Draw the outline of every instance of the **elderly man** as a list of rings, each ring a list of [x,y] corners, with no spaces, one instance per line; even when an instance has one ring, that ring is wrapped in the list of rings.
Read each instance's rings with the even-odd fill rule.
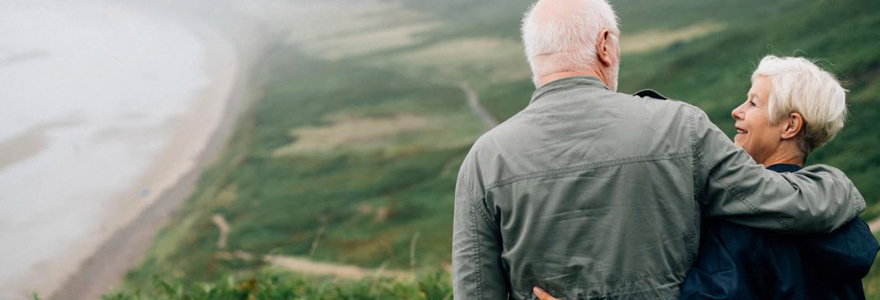
[[[529,105],[523,111],[484,135],[476,142],[462,164],[456,188],[453,241],[453,282],[455,299],[531,299],[533,287],[540,286],[561,299],[621,298],[634,299],[672,299],[679,296],[679,286],[697,255],[701,216],[713,216],[746,226],[783,231],[830,231],[849,221],[865,208],[864,200],[846,176],[836,169],[818,164],[793,173],[775,173],[755,163],[743,149],[734,145],[699,109],[679,101],[662,101],[616,93],[619,58],[619,33],[614,12],[604,0],[540,0],[526,15],[523,26],[523,39],[537,89]]]

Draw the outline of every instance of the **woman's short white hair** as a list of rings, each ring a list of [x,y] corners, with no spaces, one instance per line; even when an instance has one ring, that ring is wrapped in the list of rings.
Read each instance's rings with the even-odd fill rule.
[[[617,17],[609,3],[605,0],[577,0],[579,9],[576,13],[569,13],[557,16],[549,20],[544,20],[537,22],[534,14],[536,5],[544,1],[560,1],[558,0],[539,0],[526,13],[522,22],[522,37],[527,58],[534,74],[540,73],[534,64],[534,58],[539,55],[546,54],[556,54],[569,55],[562,60],[567,66],[557,66],[562,68],[577,67],[587,67],[591,65],[596,55],[597,38],[601,31],[606,29],[619,35]],[[544,68],[552,68],[555,66],[544,66]]]
[[[787,119],[790,114],[797,112],[803,117],[804,122],[799,143],[802,153],[807,154],[834,138],[844,125],[847,113],[845,98],[847,92],[833,75],[821,69],[809,60],[799,57],[786,57],[782,58],[770,55],[763,58],[752,76],[753,83],[757,76],[767,76],[771,82],[768,108],[770,124],[776,125],[780,122]]]

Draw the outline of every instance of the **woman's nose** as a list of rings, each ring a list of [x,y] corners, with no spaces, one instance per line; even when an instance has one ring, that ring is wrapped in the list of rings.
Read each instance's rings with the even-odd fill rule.
[[[744,104],[741,104],[741,105],[735,108],[731,113],[731,117],[735,119],[735,120],[739,120],[743,119],[743,112],[742,108]]]

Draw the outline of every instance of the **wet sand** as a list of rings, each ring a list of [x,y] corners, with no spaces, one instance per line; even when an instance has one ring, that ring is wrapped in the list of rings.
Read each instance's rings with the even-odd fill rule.
[[[85,253],[88,258],[69,268],[58,265],[47,268],[38,273],[58,273],[67,278],[58,285],[47,287],[51,299],[95,299],[119,286],[129,270],[136,266],[152,244],[153,238],[163,224],[190,196],[202,171],[220,152],[233,131],[238,117],[243,109],[258,96],[252,68],[261,47],[254,45],[243,54],[228,38],[206,24],[190,22],[187,26],[195,32],[205,43],[206,56],[204,72],[210,77],[210,83],[197,94],[187,113],[169,120],[164,129],[175,132],[172,142],[153,159],[151,168],[130,187],[130,191],[141,192],[141,187],[150,186],[148,201],[133,203],[129,201],[120,201],[107,211],[118,214],[104,224],[112,233],[104,240],[92,245],[85,244],[76,250]],[[180,153],[200,153],[195,157],[181,157]],[[131,195],[120,195],[121,200]],[[138,137],[132,137],[135,143]]]

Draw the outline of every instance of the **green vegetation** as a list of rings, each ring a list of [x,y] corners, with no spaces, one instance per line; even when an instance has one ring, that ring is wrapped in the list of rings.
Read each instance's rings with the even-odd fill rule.
[[[271,66],[272,80],[266,84],[265,95],[246,117],[219,162],[204,173],[197,191],[183,210],[159,236],[154,247],[140,268],[131,273],[129,282],[136,287],[142,285],[154,274],[165,274],[173,279],[190,280],[216,279],[230,272],[255,270],[259,263],[240,260],[224,260],[217,257],[219,232],[211,222],[212,215],[221,215],[231,224],[232,230],[228,238],[229,250],[256,254],[307,256],[315,260],[325,260],[376,268],[382,266],[394,269],[443,265],[451,252],[451,230],[452,204],[448,196],[459,166],[471,143],[481,132],[481,124],[471,116],[462,91],[457,88],[431,85],[387,71],[364,69],[341,63],[320,62],[301,55],[295,48],[279,47],[267,60],[285,63]],[[300,148],[288,153],[278,150],[306,138],[324,141],[346,135],[335,149]],[[290,135],[293,128],[317,128],[302,136]],[[331,126],[355,121],[355,128]],[[404,114],[420,117],[407,119],[391,118]],[[410,249],[416,235],[415,258]]]
[[[407,55],[465,39],[464,45],[496,45],[491,54],[504,59],[522,49],[505,47],[518,39],[519,20],[530,1],[495,0],[479,2],[459,0],[441,1],[403,0],[404,7],[421,11],[428,20],[442,20],[444,25],[422,34],[412,44],[331,60],[323,60],[295,45],[277,46],[265,60],[267,81],[262,99],[245,115],[229,144],[216,163],[204,172],[196,192],[161,233],[141,265],[129,274],[123,293],[107,296],[111,299],[447,299],[449,288],[447,275],[433,275],[416,280],[371,279],[350,281],[300,276],[272,267],[258,259],[243,259],[227,253],[238,251],[258,257],[264,255],[285,255],[359,266],[432,273],[450,263],[453,189],[458,167],[473,141],[485,130],[468,108],[458,82],[468,82],[477,92],[483,104],[498,120],[505,120],[527,105],[534,88],[528,76],[501,76],[526,67],[522,57],[481,65],[468,61],[460,65],[438,58],[439,64],[418,66],[404,60]],[[797,55],[814,58],[842,79],[849,90],[850,120],[838,138],[812,155],[809,162],[834,164],[847,172],[872,205],[880,198],[880,187],[875,182],[880,172],[880,139],[874,131],[880,113],[880,2],[872,0],[758,1],[621,0],[612,2],[619,14],[624,36],[648,30],[680,28],[709,21],[727,24],[722,32],[624,57],[620,77],[622,93],[651,87],[666,95],[698,105],[724,130],[733,134],[730,110],[744,100],[753,68],[764,54]],[[218,247],[219,231],[210,219],[219,214],[232,225],[226,249]],[[880,271],[875,267],[864,282],[870,298],[880,299]],[[866,219],[880,216],[880,206],[874,204],[862,215]],[[460,54],[481,49],[461,49],[450,58],[483,59]],[[156,275],[164,282],[154,286]]]
[[[260,300],[295,299],[360,300],[401,299],[427,299],[445,300],[452,299],[452,291],[448,273],[430,273],[411,280],[397,280],[374,278],[358,280],[345,280],[326,278],[307,277],[277,270],[267,269],[254,276],[243,279],[236,279],[230,276],[214,283],[202,284],[193,284],[186,282],[170,282],[155,276],[151,284],[142,289],[126,292],[116,292],[104,296],[103,300],[148,300],[201,299],[237,299]]]

